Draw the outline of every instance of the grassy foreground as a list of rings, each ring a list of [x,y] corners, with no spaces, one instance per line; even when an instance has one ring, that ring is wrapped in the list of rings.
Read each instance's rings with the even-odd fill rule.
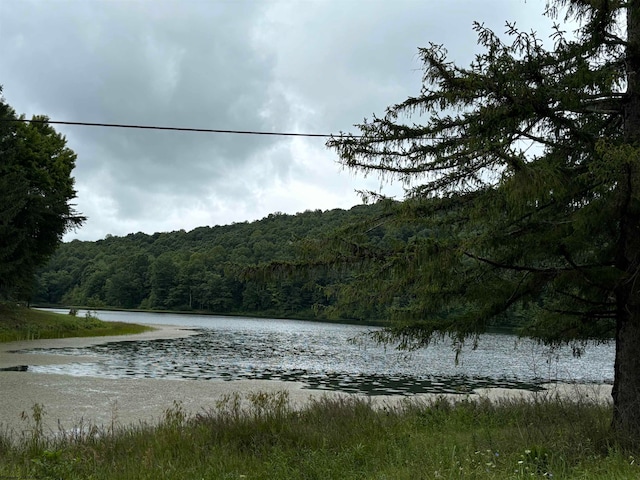
[[[640,478],[640,467],[633,453],[616,446],[609,429],[610,407],[587,401],[563,401],[556,398],[541,397],[534,401],[462,401],[455,404],[443,399],[427,403],[410,402],[387,408],[375,408],[364,399],[314,400],[301,411],[290,406],[286,392],[276,394],[253,393],[245,397],[229,396],[206,412],[193,416],[187,415],[179,403],[166,411],[162,422],[156,426],[141,424],[126,428],[85,426],[72,432],[58,432],[54,436],[42,431],[43,408],[36,405],[28,419],[31,429],[17,438],[0,434],[0,478],[95,479],[298,479],[518,479],[531,478],[630,479]]]
[[[7,303],[0,303],[0,342],[20,340],[42,339],[76,337],[85,337],[132,334],[148,331],[149,327],[133,324],[118,322],[104,322],[91,315],[79,316],[66,315],[32,309]]]

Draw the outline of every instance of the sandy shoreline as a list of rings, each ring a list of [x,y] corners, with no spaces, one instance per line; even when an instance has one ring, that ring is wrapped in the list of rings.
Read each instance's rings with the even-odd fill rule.
[[[305,390],[301,383],[264,380],[206,381],[153,379],[111,379],[14,371],[0,371],[0,429],[8,429],[15,432],[28,431],[32,424],[23,414],[31,415],[34,404],[43,405],[45,412],[44,422],[46,431],[55,432],[60,428],[70,430],[79,425],[124,426],[141,422],[152,423],[161,418],[166,410],[179,401],[186,413],[193,414],[204,412],[215,407],[216,402],[226,395],[236,393],[288,391],[293,405],[305,404],[311,396],[330,395],[340,395],[336,393]],[[177,338],[198,333],[192,330],[174,326],[149,325],[155,330],[140,334],[119,336],[38,340],[0,343],[0,369],[28,365],[59,364],[82,361],[83,357],[47,354],[13,353],[18,350],[41,348],[55,348],[87,346],[115,341],[130,341]]]
[[[45,410],[45,431],[56,432],[61,427],[67,431],[77,426],[90,424],[107,427],[132,425],[141,422],[153,423],[162,417],[163,413],[176,402],[180,402],[184,410],[191,415],[212,409],[223,396],[236,393],[288,391],[293,405],[302,405],[314,397],[344,395],[340,393],[306,389],[302,383],[267,380],[203,381],[155,379],[110,379],[26,372],[0,371],[0,428],[18,432],[29,430],[32,424],[23,418],[23,412],[30,415],[34,404],[43,405]],[[80,361],[81,357],[16,353],[11,351],[26,349],[92,345],[109,342],[181,337],[195,334],[190,330],[178,327],[152,325],[156,330],[135,335],[122,336],[28,341],[0,343],[0,368],[27,365],[57,364]],[[557,394],[566,398],[579,397],[601,402],[610,401],[611,386],[605,385],[581,385],[551,384],[543,394]],[[493,399],[527,397],[538,395],[531,392],[496,388],[476,390],[471,396],[481,396]],[[372,399],[377,403],[393,403],[407,397],[385,396]],[[431,395],[420,395],[415,398],[427,398]]]

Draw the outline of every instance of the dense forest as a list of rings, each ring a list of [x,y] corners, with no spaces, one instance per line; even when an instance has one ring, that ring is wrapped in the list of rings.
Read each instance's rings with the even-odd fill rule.
[[[324,248],[330,249],[339,241],[352,242],[351,230],[360,230],[359,248],[366,244],[372,248],[407,240],[421,233],[416,229],[395,227],[384,221],[388,209],[394,206],[393,202],[380,202],[372,205],[360,205],[348,210],[308,211],[294,215],[274,213],[258,221],[154,234],[136,233],[121,237],[112,236],[93,242],[76,240],[62,244],[36,277],[33,300],[36,304],[137,309],[194,311],[304,318],[334,319],[379,322],[385,318],[384,307],[373,302],[351,301],[337,302],[340,296],[358,275],[357,267],[348,263],[341,264],[334,253],[331,266],[319,261],[317,269],[308,267]],[[307,264],[304,269],[295,268],[297,264]]]

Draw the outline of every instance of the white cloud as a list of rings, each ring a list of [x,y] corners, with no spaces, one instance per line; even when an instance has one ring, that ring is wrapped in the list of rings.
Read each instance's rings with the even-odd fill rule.
[[[502,32],[505,20],[516,20],[525,28],[544,28],[543,4],[521,0],[340,1],[336,0],[269,0],[262,2],[246,0],[210,2],[167,0],[126,2],[70,0],[63,2],[25,1],[0,3],[0,79],[6,99],[19,113],[48,115],[51,119],[62,120],[225,129],[325,133],[354,130],[352,125],[419,91],[421,78],[416,48],[431,41],[448,45],[452,58],[468,64],[477,48],[471,23],[475,18]],[[79,210],[90,217],[86,225],[66,238],[98,239],[107,235],[174,230],[258,219],[274,211],[293,213],[309,209],[347,208],[361,201],[355,189],[378,189],[381,181],[342,170],[320,139],[167,132],[59,126],[78,155],[76,171]],[[401,195],[401,186],[385,186],[390,194]]]

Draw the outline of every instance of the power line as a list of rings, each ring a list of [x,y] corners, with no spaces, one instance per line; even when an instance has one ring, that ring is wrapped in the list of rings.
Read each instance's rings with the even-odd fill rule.
[[[270,132],[262,131],[240,130],[214,129],[179,127],[171,127],[144,125],[128,124],[103,123],[62,121],[31,119],[25,119],[18,118],[14,119],[0,119],[0,121],[9,121],[52,124],[84,126],[118,128],[153,130],[190,132],[211,133],[275,136],[302,137],[329,138],[335,135],[327,134],[303,133],[281,132]]]

